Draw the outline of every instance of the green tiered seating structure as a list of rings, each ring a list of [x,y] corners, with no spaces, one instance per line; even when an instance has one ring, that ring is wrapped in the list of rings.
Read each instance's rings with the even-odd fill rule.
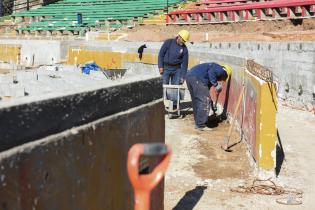
[[[140,17],[145,17],[150,14],[156,14],[164,10],[168,7],[173,7],[182,2],[184,0],[62,0],[55,3],[36,9],[12,14],[13,18],[21,17],[24,18],[26,17],[35,19],[40,19],[40,21],[31,22],[27,27],[19,28],[16,30],[23,31],[81,31],[93,27],[119,28],[129,23],[133,23],[133,21]],[[82,23],[78,25],[77,16],[78,12],[82,14]]]

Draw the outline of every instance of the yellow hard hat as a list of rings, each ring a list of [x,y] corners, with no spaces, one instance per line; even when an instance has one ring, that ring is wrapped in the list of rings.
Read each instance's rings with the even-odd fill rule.
[[[186,30],[182,30],[180,31],[179,31],[178,35],[185,41],[183,42],[187,42],[189,39],[190,35],[188,31]]]
[[[227,64],[221,64],[221,65],[226,72],[227,74],[226,82],[227,81],[231,78],[232,70],[231,66]]]

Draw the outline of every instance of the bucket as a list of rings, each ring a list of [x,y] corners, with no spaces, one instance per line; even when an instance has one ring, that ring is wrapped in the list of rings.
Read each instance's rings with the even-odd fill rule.
[[[166,99],[174,101],[177,101],[178,97],[179,99],[180,100],[184,100],[185,96],[185,89],[181,88],[170,88],[166,87],[165,89],[166,95],[165,94],[166,98]],[[178,93],[178,89],[179,91],[179,96]]]

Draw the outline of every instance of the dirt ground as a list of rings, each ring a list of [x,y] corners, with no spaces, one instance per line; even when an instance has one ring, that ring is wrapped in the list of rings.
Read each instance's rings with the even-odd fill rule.
[[[244,142],[237,145],[233,148],[233,152],[224,152],[219,148],[227,132],[229,124],[221,123],[211,131],[205,131],[201,132],[195,130],[192,115],[188,115],[182,119],[171,119],[166,118],[166,142],[172,146],[173,150],[173,154],[170,166],[165,180],[165,210],[180,210],[237,209],[257,210],[280,209],[315,209],[315,180],[312,178],[315,173],[315,157],[313,154],[315,147],[315,116],[310,113],[301,111],[293,110],[284,107],[280,107],[278,118],[278,123],[279,135],[284,149],[285,159],[281,167],[280,173],[277,179],[274,173],[263,173],[255,168],[252,160],[247,152],[246,147]],[[231,192],[230,189],[242,185],[246,186],[251,184],[255,178],[265,179],[270,178],[278,185],[286,189],[293,188],[303,191],[302,205],[290,206],[279,204],[275,200],[281,198],[280,196],[245,194]],[[231,142],[237,142],[240,138],[236,132],[232,134]]]
[[[284,41],[315,41],[315,18],[311,19],[295,20],[264,21],[247,22],[237,23],[216,24],[180,26],[176,25],[163,26],[153,25],[138,26],[132,29],[125,29],[121,31],[129,35],[123,40],[132,41],[161,41],[174,36],[182,29],[190,30],[191,36],[190,42],[211,41]],[[206,40],[206,33],[208,33],[208,40]]]
[[[114,32],[113,34],[121,35],[121,33],[129,35],[119,40],[132,41],[163,41],[166,39],[176,36],[179,30],[186,29],[190,31],[191,36],[190,41],[193,42],[203,42],[207,41],[211,42],[228,41],[232,42],[235,41],[270,41],[268,42],[277,41],[315,41],[315,18],[311,18],[309,19],[289,20],[267,21],[258,21],[234,23],[215,24],[193,25],[167,25],[169,26],[161,25],[137,25],[136,27],[129,29],[124,29]],[[8,23],[2,23],[0,26],[0,36],[9,31],[14,32],[14,24]]]

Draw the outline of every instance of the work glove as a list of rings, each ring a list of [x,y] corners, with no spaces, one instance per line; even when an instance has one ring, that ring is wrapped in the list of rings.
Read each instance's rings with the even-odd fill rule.
[[[179,84],[182,85],[185,81],[185,79],[184,78],[180,78],[180,80]]]
[[[164,68],[159,68],[159,72],[161,76],[162,74],[163,76]]]
[[[209,105],[213,112],[215,113],[217,111],[217,107],[213,105],[215,104],[213,102],[210,98],[209,103]]]
[[[218,84],[215,88],[216,92],[219,93],[222,91],[222,86],[219,82]]]

